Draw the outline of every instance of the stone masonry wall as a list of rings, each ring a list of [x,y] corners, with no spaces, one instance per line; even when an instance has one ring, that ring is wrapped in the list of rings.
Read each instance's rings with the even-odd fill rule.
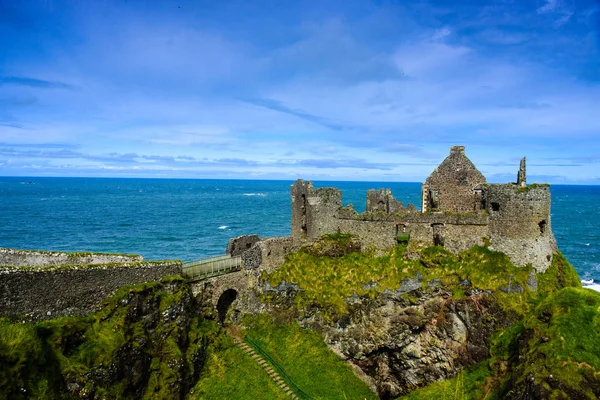
[[[246,235],[240,236],[236,238],[231,238],[228,243],[226,250],[226,254],[228,254],[233,257],[242,255],[245,251],[249,250],[252,246],[260,240],[259,236],[255,234],[251,235]]]
[[[476,211],[478,209],[479,195],[479,190],[482,184],[486,182],[485,178],[465,155],[463,146],[455,146],[451,148],[450,154],[434,171],[427,179],[423,187],[423,212],[433,210],[446,211],[456,213],[464,213]],[[428,199],[436,198],[437,207],[433,207]]]
[[[163,276],[176,275],[182,275],[182,264],[176,260],[172,262],[147,262],[128,264],[75,265],[67,267],[24,267],[18,268],[8,267],[0,268],[0,316],[25,314],[30,318],[37,320],[69,315],[84,315],[92,312],[100,305],[103,300],[115,292],[119,288],[140,283],[160,280]]]
[[[398,204],[389,191],[382,190],[369,192],[367,196],[367,212],[359,214],[352,208],[342,206],[341,191],[331,188],[314,190],[309,182],[298,181],[295,185],[311,189],[301,192],[306,200],[305,211],[307,225],[303,242],[294,240],[294,245],[298,246],[304,243],[313,241],[325,234],[340,232],[353,234],[359,237],[363,249],[384,250],[395,246],[399,235],[410,234],[411,240],[416,240],[428,245],[434,245],[434,229],[442,232],[445,247],[454,252],[458,252],[476,245],[482,245],[489,236],[488,230],[489,216],[485,212],[465,214],[420,213],[413,209],[401,208],[400,212],[390,213],[385,211],[391,203],[395,211]],[[292,198],[298,200],[294,193],[298,193],[292,186]],[[376,207],[385,207],[381,211]],[[383,197],[383,203],[378,202]],[[293,207],[293,213],[298,210]]]
[[[551,197],[549,186],[535,186],[523,188],[513,184],[505,185],[490,185],[486,192],[486,200],[490,216],[490,236],[493,249],[506,253],[516,265],[524,265],[530,262],[538,273],[545,271],[551,263],[553,254],[557,249],[555,239],[551,229],[550,212]]]
[[[292,237],[288,236],[289,237],[276,237],[262,240],[255,245],[260,249],[261,255],[261,270],[269,272],[279,267],[283,264],[286,255],[293,251],[295,248],[293,245]]]
[[[414,205],[410,204],[405,208],[403,203],[396,200],[392,194],[390,189],[379,189],[377,190],[371,189],[367,191],[366,208],[366,212],[382,212],[396,214],[401,214],[417,212]]]
[[[0,266],[46,266],[67,264],[71,265],[78,264],[101,264],[131,262],[140,262],[144,261],[144,257],[137,255],[125,255],[102,253],[75,253],[57,252],[39,251],[19,250],[2,248],[0,251]]]

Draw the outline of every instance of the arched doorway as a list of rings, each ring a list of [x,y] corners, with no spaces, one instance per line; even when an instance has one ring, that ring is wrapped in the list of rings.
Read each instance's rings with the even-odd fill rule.
[[[228,311],[231,305],[236,299],[238,294],[236,290],[232,289],[226,289],[221,295],[217,303],[217,310],[220,323],[224,324]]]

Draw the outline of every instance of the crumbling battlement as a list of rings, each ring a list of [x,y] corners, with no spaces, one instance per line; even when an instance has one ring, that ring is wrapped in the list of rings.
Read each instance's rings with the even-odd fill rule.
[[[369,190],[366,197],[366,213],[358,214],[351,206],[343,207],[341,191],[335,188],[314,188],[312,182],[299,180],[292,185],[292,240],[294,247],[311,243],[325,234],[340,232],[358,235],[363,248],[378,250],[389,249],[408,236],[411,242],[426,245],[439,245],[457,253],[476,245],[489,245],[493,249],[505,252],[516,265],[532,264],[537,272],[542,272],[550,265],[556,246],[550,223],[550,193],[548,185],[534,185],[526,186],[525,159],[521,161],[516,183],[490,185],[465,154],[463,146],[451,147],[450,155],[435,169],[422,186],[422,212],[417,211],[413,205],[405,206],[394,198],[389,189]]]
[[[414,205],[410,204],[405,208],[403,203],[396,200],[391,193],[391,189],[379,189],[377,190],[371,189],[367,191],[367,196],[366,211],[371,213],[378,212],[382,212],[392,214],[405,214],[416,213],[417,211]]]

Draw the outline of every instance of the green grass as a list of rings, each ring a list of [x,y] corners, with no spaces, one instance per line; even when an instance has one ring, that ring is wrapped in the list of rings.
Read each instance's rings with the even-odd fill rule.
[[[263,399],[268,400],[281,400],[289,398],[271,379],[261,366],[239,348],[235,346],[233,340],[227,336],[214,322],[205,321],[202,330],[210,336],[211,343],[208,349],[208,360],[199,380],[190,392],[189,400],[199,399],[214,400],[228,399],[253,400]]]
[[[599,384],[600,368],[600,294],[590,289],[569,287],[551,294],[523,321],[525,335],[520,354],[522,361],[516,368],[516,381],[522,382],[532,376],[548,393],[549,398],[569,397],[569,390],[576,390],[591,399],[596,398],[600,392]],[[560,385],[550,385],[549,382],[560,380]]]
[[[538,285],[542,294],[546,294],[553,293],[565,287],[582,287],[581,281],[576,271],[561,252],[556,254],[554,254],[552,262],[549,268],[543,273],[537,275]]]
[[[29,397],[36,398],[43,398],[47,391],[48,381],[40,377],[37,370],[37,366],[44,363],[43,356],[42,341],[37,337],[34,325],[29,323],[24,323],[6,318],[0,318],[0,399],[25,398]]]
[[[376,395],[370,391],[366,384],[356,377],[347,363],[329,349],[324,342],[322,337],[317,332],[302,328],[295,322],[290,324],[276,323],[267,314],[261,314],[255,317],[246,316],[244,324],[247,328],[246,334],[275,360],[301,389],[315,399],[377,399]]]
[[[85,317],[61,317],[37,323],[20,323],[14,320],[0,319],[0,399],[37,398],[63,398],[66,382],[77,382],[82,390],[98,398],[130,398],[132,394],[126,391],[145,386],[139,398],[173,398],[179,395],[178,390],[203,364],[203,339],[199,318],[186,316],[185,325],[181,319],[170,320],[163,317],[170,310],[174,311],[189,303],[192,297],[190,288],[181,277],[168,277],[159,282],[147,283],[121,289],[115,295],[104,302],[100,311]],[[152,360],[148,366],[129,368],[128,363],[139,362],[147,358]],[[188,371],[188,376],[180,376],[182,371]],[[120,368],[127,373],[117,373]],[[176,364],[182,368],[172,368]]]
[[[322,236],[321,238],[310,245],[302,247],[299,251],[313,256],[320,257],[336,258],[354,252],[359,252],[361,249],[360,243],[356,235],[343,233],[336,233],[332,234],[327,234]]]
[[[455,377],[446,381],[436,382],[424,388],[415,390],[407,395],[396,398],[399,400],[429,400],[433,399],[440,400],[476,400],[485,398],[489,394],[486,385],[486,379],[490,376],[491,372],[486,361],[484,361],[470,368],[463,370]]]
[[[520,399],[527,382],[532,378],[545,390],[541,398],[571,398],[574,393],[583,394],[583,398],[596,399],[599,392],[598,379],[600,372],[600,293],[587,289],[583,289],[575,270],[561,254],[556,254],[551,266],[545,273],[536,275],[541,289],[527,296],[522,307],[524,318],[511,326],[494,334],[491,340],[489,359],[462,372],[453,379],[432,384],[400,398],[413,400],[434,398],[447,399],[482,399],[491,400],[504,398],[508,395]]]
[[[550,184],[544,183],[540,184],[536,183],[523,187],[519,187],[518,191],[521,192],[527,192],[532,189],[543,187],[550,187]]]
[[[398,289],[402,280],[422,275],[424,288],[429,280],[441,279],[445,286],[454,291],[456,297],[464,296],[463,287],[458,284],[467,278],[477,289],[492,290],[506,307],[523,313],[527,307],[525,295],[505,294],[498,289],[503,286],[507,287],[509,282],[520,285],[527,295],[528,291],[527,280],[532,267],[515,267],[506,255],[478,246],[456,255],[438,246],[422,249],[420,261],[409,260],[404,257],[406,246],[400,245],[381,257],[374,257],[371,253],[355,252],[338,257],[320,257],[301,251],[288,255],[282,267],[270,274],[262,277],[275,287],[283,281],[296,284],[303,290],[295,297],[296,306],[301,310],[310,303],[320,305],[325,316],[341,315],[347,312],[345,300],[355,294],[361,296],[368,295],[374,297],[385,290],[393,291]]]
[[[400,245],[380,258],[368,253],[353,252],[337,258],[319,257],[303,252],[290,254],[281,268],[263,277],[274,287],[283,281],[296,284],[302,289],[295,298],[295,305],[300,312],[309,305],[319,305],[321,316],[334,319],[347,312],[345,300],[355,294],[374,297],[385,290],[395,290],[403,279],[422,276],[422,289],[430,279],[440,279],[446,289],[452,292],[455,299],[464,297],[469,289],[459,284],[467,279],[473,288],[489,291],[504,310],[512,313],[519,322],[495,334],[491,339],[490,358],[485,362],[459,373],[454,379],[433,384],[410,394],[407,399],[445,398],[452,399],[500,399],[506,394],[513,379],[519,380],[531,373],[559,376],[564,376],[581,386],[592,386],[599,376],[600,350],[600,305],[595,299],[600,298],[600,294],[582,289],[576,272],[560,252],[554,255],[552,264],[545,273],[537,274],[538,291],[529,289],[528,280],[533,270],[531,266],[515,267],[505,254],[477,246],[456,255],[441,247],[420,248],[420,260],[412,261],[403,257],[407,247]],[[527,362],[520,362],[518,350],[531,331],[535,334],[528,345],[531,351]],[[547,314],[551,314],[555,325],[540,322],[536,315],[548,308]],[[524,289],[522,293],[506,293],[500,289],[508,287],[509,281],[514,288],[517,284]],[[272,351],[288,346],[280,341],[277,346],[264,342]],[[260,332],[265,337],[276,335],[274,327]]]

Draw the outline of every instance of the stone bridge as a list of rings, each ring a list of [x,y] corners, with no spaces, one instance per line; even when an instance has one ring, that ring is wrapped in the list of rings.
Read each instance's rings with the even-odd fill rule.
[[[258,296],[261,291],[261,286],[260,278],[263,272],[269,273],[281,266],[285,257],[292,249],[292,237],[271,238],[263,240],[257,240],[248,247],[246,241],[248,237],[243,236],[232,240],[228,248],[228,252],[237,242],[244,242],[244,246],[238,246],[239,251],[232,251],[230,255],[212,259],[215,261],[223,260],[223,269],[229,269],[226,273],[222,274],[211,269],[210,262],[200,266],[196,264],[196,277],[204,276],[200,279],[192,279],[192,291],[204,309],[213,311],[221,323],[228,322],[237,322],[239,317],[243,313],[256,313],[262,311],[262,306]],[[239,258],[241,262],[238,268],[231,266],[237,263],[231,258]]]

